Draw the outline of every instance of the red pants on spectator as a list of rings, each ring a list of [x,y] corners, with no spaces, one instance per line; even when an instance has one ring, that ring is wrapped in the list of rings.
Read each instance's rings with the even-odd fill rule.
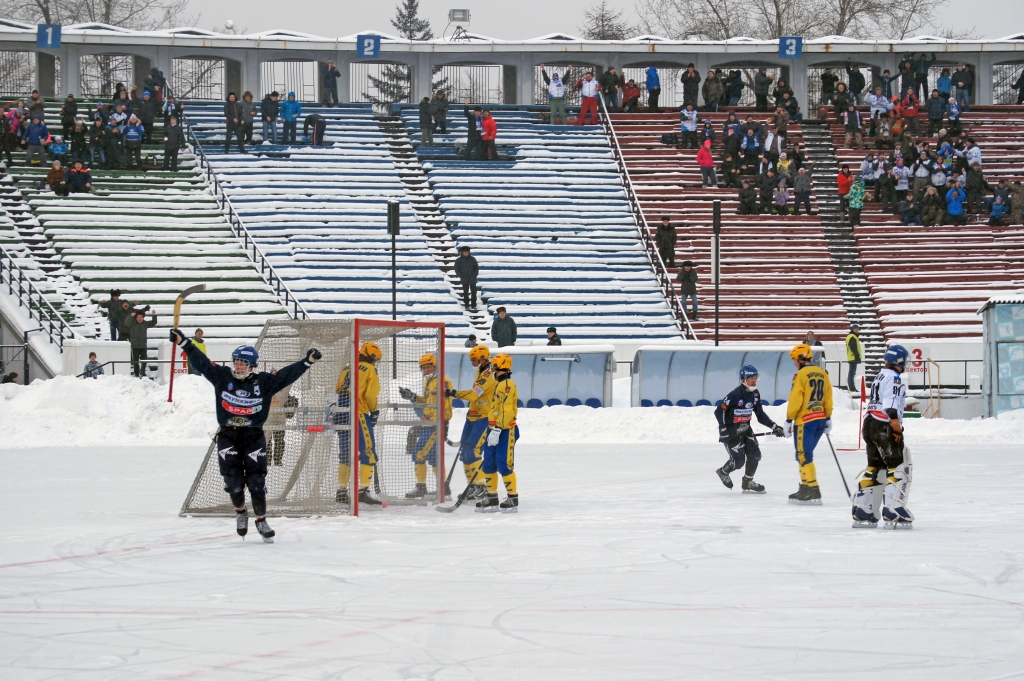
[[[591,124],[595,125],[599,124],[598,113],[598,101],[596,97],[583,97],[581,103],[581,109],[577,121],[577,125],[584,125],[588,112],[591,116]]]

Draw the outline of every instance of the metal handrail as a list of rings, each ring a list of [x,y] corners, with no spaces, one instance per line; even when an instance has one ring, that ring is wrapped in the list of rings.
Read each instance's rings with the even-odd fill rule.
[[[38,321],[48,335],[50,342],[63,349],[64,339],[73,339],[81,337],[64,319],[26,275],[24,271],[16,263],[13,256],[0,246],[0,284],[6,284],[11,295],[17,290],[18,305],[26,307],[29,317]]]
[[[276,296],[293,319],[309,319],[309,315],[256,243],[234,208],[211,166],[187,118],[183,112],[181,119],[189,141],[205,175],[207,182],[214,190],[214,198],[223,213],[234,236],[242,241],[244,250],[249,258],[258,269],[261,278],[274,289]]]
[[[602,96],[598,96],[602,126],[610,139],[612,148],[620,173],[623,178],[628,201],[635,218],[639,234],[664,295],[668,302],[676,322],[680,329],[693,340],[697,340],[684,306],[675,291],[673,283],[658,249],[650,235],[650,228],[634,190],[632,180],[625,162],[619,142]]]

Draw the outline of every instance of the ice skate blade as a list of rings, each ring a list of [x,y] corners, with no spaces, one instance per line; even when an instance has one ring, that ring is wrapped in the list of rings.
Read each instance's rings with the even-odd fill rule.
[[[270,544],[274,543],[274,538],[272,537],[263,537],[263,542],[266,543]]]
[[[518,513],[518,507],[513,507],[511,508],[503,508],[499,509],[501,513],[512,514]]]
[[[877,528],[878,523],[869,521],[854,521],[851,528]]]
[[[474,509],[476,513],[495,513],[499,511],[499,508],[496,506],[492,507],[482,508],[478,507]]]
[[[885,529],[900,530],[910,530],[914,528],[912,522],[900,521],[887,521],[885,524]]]
[[[802,500],[790,499],[789,503],[794,505],[821,506],[822,504],[822,499]]]
[[[759,495],[764,494],[767,492],[764,490],[759,491],[751,490],[742,490],[743,495],[744,494],[752,494]]]

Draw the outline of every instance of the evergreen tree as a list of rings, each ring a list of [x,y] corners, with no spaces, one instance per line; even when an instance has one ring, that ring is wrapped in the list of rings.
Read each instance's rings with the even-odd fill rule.
[[[379,77],[367,76],[376,94],[362,93],[364,97],[373,104],[375,109],[385,112],[391,103],[409,103],[411,94],[411,70],[408,66],[399,64],[387,64],[380,70]],[[410,40],[430,40],[434,38],[429,20],[419,18],[419,0],[403,0],[396,8],[396,15],[389,21],[401,37]]]
[[[422,19],[418,16],[419,6],[419,0],[403,0],[401,4],[396,7],[396,15],[390,22],[394,28],[398,30],[400,36],[408,40],[431,40],[435,37],[430,26],[429,20]]]
[[[616,11],[608,6],[605,0],[601,0],[600,4],[591,6],[584,10],[584,24],[580,28],[584,38],[588,40],[626,40],[635,32],[635,28],[624,18],[622,10]]]

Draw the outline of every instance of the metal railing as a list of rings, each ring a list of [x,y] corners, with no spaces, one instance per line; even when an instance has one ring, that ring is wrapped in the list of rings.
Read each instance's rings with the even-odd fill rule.
[[[234,236],[240,240],[247,255],[256,267],[262,279],[272,288],[290,316],[295,319],[309,319],[309,315],[258,246],[235,210],[211,166],[186,116],[182,115],[182,121],[186,134],[208,183],[214,191],[214,198],[225,217]]]
[[[17,297],[19,307],[25,307],[30,318],[38,322],[42,328],[40,329],[48,334],[50,342],[62,349],[64,340],[80,337],[61,315],[35,286],[26,274],[16,263],[12,255],[0,246],[0,284],[6,285],[10,294]]]
[[[659,284],[672,312],[678,327],[689,338],[697,340],[681,300],[676,293],[672,280],[650,233],[650,229],[639,201],[633,188],[633,183],[624,159],[621,148],[606,108],[603,97],[598,96],[602,126],[611,142],[611,146],[622,178],[628,201],[635,218],[640,238],[644,246]]]
[[[980,377],[984,375],[983,360],[959,359],[933,360],[925,359],[908,362],[908,370],[903,373],[903,381],[909,390],[935,390],[960,392],[965,395],[971,393],[969,366],[976,364],[979,368],[976,375]],[[834,387],[846,387],[849,362],[845,360],[825,360],[822,366],[830,376]],[[947,365],[946,374],[949,381],[942,385],[940,375],[942,365]],[[958,373],[956,366],[962,367],[963,383],[952,383]],[[870,380],[866,386],[870,389]],[[830,367],[836,367],[834,372]]]

